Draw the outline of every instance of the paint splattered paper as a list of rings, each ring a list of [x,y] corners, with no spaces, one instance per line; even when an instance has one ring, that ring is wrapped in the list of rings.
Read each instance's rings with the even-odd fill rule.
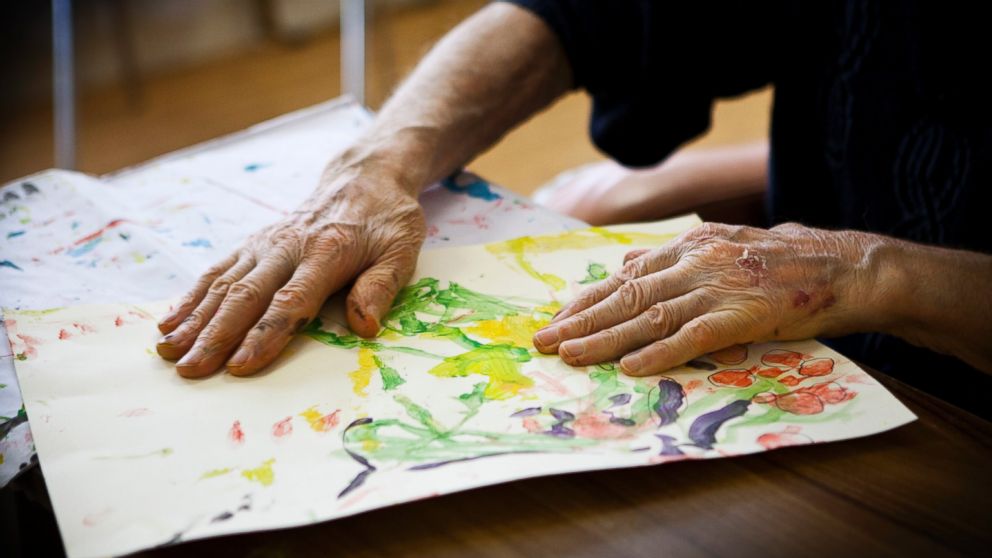
[[[329,158],[350,144],[371,122],[371,114],[355,102],[344,99],[323,103],[275,119],[242,132],[174,153],[113,175],[96,178],[81,173],[51,170],[0,186],[0,306],[33,309],[78,304],[159,300],[179,295],[209,265],[225,256],[250,234],[293,210],[315,187]],[[581,228],[581,222],[536,206],[528,200],[466,172],[427,189],[420,197],[429,226],[425,249],[502,240],[515,236]],[[0,488],[34,461],[34,445],[14,373],[14,356],[2,342],[8,337],[0,326],[0,481]]]
[[[422,253],[416,277],[398,298],[377,340],[358,339],[344,328],[339,301],[332,301],[267,373],[246,379],[219,374],[204,380],[184,380],[154,354],[155,318],[167,309],[168,303],[81,306],[47,311],[7,311],[21,385],[50,492],[69,556],[80,557],[117,554],[214,535],[307,524],[426,497],[532,476],[739,455],[795,445],[846,439],[884,431],[914,420],[914,416],[873,379],[843,357],[814,341],[736,347],[715,353],[661,376],[632,380],[609,364],[578,369],[534,351],[529,338],[566,300],[618,267],[628,249],[657,246],[698,222],[694,217],[659,223],[583,230]]]

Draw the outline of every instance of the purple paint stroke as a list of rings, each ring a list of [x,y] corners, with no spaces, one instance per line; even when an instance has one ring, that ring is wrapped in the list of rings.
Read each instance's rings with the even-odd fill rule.
[[[345,488],[338,494],[337,498],[339,499],[360,487],[377,468],[373,465],[364,457],[348,449],[346,443],[348,432],[354,427],[369,424],[374,420],[370,417],[364,417],[354,421],[347,426],[342,433],[343,450],[354,460],[366,468],[357,474]]]
[[[659,396],[654,409],[660,420],[659,426],[664,426],[675,422],[678,418],[678,412],[685,402],[685,394],[681,385],[677,382],[668,378],[662,378],[658,384]]]
[[[21,230],[19,231],[12,231],[7,233],[6,238],[9,239],[21,236],[25,234],[26,232],[25,230]]]
[[[30,182],[25,182],[21,184],[21,185],[26,195],[30,196],[31,195],[39,193],[39,190],[37,186]]]
[[[552,416],[559,421],[565,422],[570,421],[575,419],[575,415],[570,412],[558,409],[551,408],[549,410]]]
[[[544,432],[544,434],[558,438],[575,438],[575,432],[570,428],[564,426],[563,423],[555,423],[550,430]]]
[[[628,393],[624,393],[620,394],[616,394],[608,398],[611,402],[611,408],[628,404],[630,401],[632,396]]]
[[[675,442],[675,438],[671,436],[662,434],[656,434],[656,437],[662,442],[662,448],[659,455],[666,456],[673,456],[684,455],[683,451],[679,449]]]
[[[722,408],[699,416],[690,426],[688,436],[694,445],[703,449],[711,449],[716,440],[716,435],[721,426],[726,422],[734,418],[740,417],[746,413],[751,401],[742,399],[734,401]]]
[[[542,407],[529,407],[531,408],[526,408],[513,413],[509,416],[512,418],[521,418],[536,415],[541,413]]]
[[[8,260],[0,260],[0,267],[6,267],[14,269],[15,270],[22,271],[24,270],[12,262]]]

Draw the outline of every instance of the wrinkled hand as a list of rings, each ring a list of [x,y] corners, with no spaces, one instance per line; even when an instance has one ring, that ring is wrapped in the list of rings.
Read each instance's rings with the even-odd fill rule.
[[[331,165],[325,172],[320,186],[310,198],[288,217],[251,236],[237,251],[205,273],[171,313],[161,320],[158,327],[164,334],[156,348],[165,359],[179,359],[175,368],[183,377],[199,377],[210,374],[226,364],[229,373],[240,376],[255,373],[274,360],[294,335],[315,317],[327,298],[357,276],[345,303],[349,326],[357,333],[368,338],[378,333],[380,319],[388,310],[399,288],[411,278],[425,233],[424,216],[416,198],[393,181],[351,169],[339,169]]]
[[[603,282],[587,289],[562,309],[550,325],[535,334],[534,344],[542,353],[558,353],[567,363],[578,366],[619,359],[622,372],[639,376],[659,373],[705,354],[737,344],[775,340],[792,340],[867,330],[877,318],[869,309],[877,273],[869,256],[878,245],[878,236],[851,231],[831,232],[788,223],[769,230],[704,223],[656,250],[629,252],[622,269]]]

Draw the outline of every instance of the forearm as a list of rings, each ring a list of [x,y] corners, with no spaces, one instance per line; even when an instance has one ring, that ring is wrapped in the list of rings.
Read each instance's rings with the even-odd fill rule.
[[[554,33],[535,15],[514,5],[496,3],[488,6],[458,26],[438,43],[381,110],[369,132],[342,156],[345,161],[373,165],[397,178],[410,191],[415,192],[458,169],[516,125],[547,105],[567,90],[572,80],[570,67]]]
[[[992,256],[980,253],[927,246],[898,240],[888,239],[881,244],[872,257],[877,260],[880,271],[877,283],[880,290],[879,304],[888,317],[883,327],[884,331],[898,336],[910,342],[942,353],[951,354],[981,370],[992,373]]]
[[[715,148],[678,151],[656,168],[635,172],[634,180],[642,181],[650,187],[643,188],[644,196],[636,205],[642,207],[663,207],[672,214],[682,213],[706,204],[740,198],[765,192],[767,180],[768,146],[767,140],[755,143]]]

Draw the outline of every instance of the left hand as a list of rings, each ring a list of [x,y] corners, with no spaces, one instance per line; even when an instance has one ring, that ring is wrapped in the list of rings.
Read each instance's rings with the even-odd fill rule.
[[[705,223],[658,249],[629,252],[622,269],[601,283],[584,291],[533,337],[536,348],[545,354],[558,353],[565,362],[577,366],[619,359],[622,372],[637,376],[656,374],[706,354],[737,344],[775,340],[794,340],[878,329],[885,313],[877,310],[885,297],[874,253],[885,244],[884,237],[861,232],[818,230],[790,223],[769,230]]]

